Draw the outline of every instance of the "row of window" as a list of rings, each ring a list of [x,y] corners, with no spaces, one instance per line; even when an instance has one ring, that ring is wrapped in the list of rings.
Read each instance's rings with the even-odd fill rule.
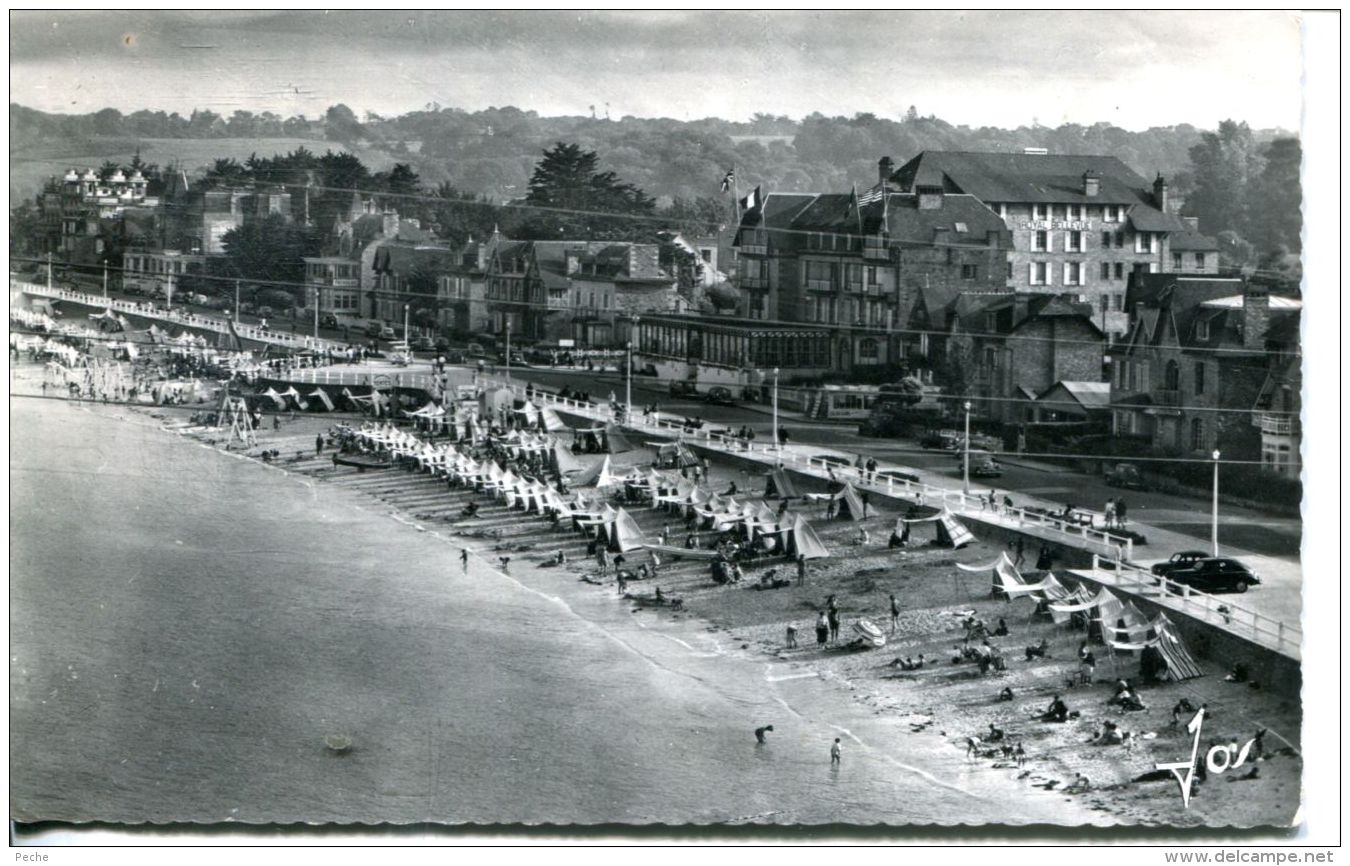
[[[1179,270],[1184,267],[1184,253],[1180,252],[1172,252],[1172,263],[1174,268]],[[1197,268],[1205,268],[1205,252],[1195,252],[1193,255],[1193,266]]]
[[[182,260],[168,259],[150,256],[124,256],[124,267],[127,272],[136,273],[163,274],[184,274],[186,262]]]
[[[879,301],[867,301],[855,298],[839,298],[828,296],[823,297],[811,295],[807,296],[803,321],[830,324],[851,324],[859,322],[876,326],[889,326],[891,322],[892,312]]]
[[[1088,284],[1088,267],[1082,262],[1062,262],[1060,271],[1062,275],[1060,284],[1067,286],[1083,286]],[[1039,261],[1029,263],[1028,280],[1030,285],[1055,285],[1055,269],[1052,262]],[[1124,279],[1124,264],[1102,262],[1100,268],[1100,276],[1103,281]],[[1157,263],[1133,263],[1132,268],[1139,271],[1157,272]],[[1013,280],[1013,266],[1011,261],[1008,266],[1008,279]]]
[[[1036,220],[1062,219],[1069,221],[1094,219],[1098,218],[1105,222],[1125,222],[1128,207],[1124,205],[1106,205],[1102,206],[1075,204],[1058,205],[1040,204],[1031,204],[1031,219]],[[1005,203],[990,203],[989,207],[997,212],[1004,221],[1008,219],[1010,207],[1021,209],[1018,205]]]
[[[1032,250],[1044,252],[1060,251],[1067,252],[1087,252],[1087,232],[1080,230],[1057,231],[1043,229],[1032,232]],[[1138,232],[1133,235],[1134,241],[1134,253],[1157,253],[1160,235],[1153,232]],[[1126,233],[1122,231],[1101,231],[1100,249],[1121,249],[1125,247]],[[1063,234],[1063,243],[1056,243],[1056,234]]]
[[[1123,357],[1116,367],[1114,385],[1124,391],[1148,391],[1152,389],[1152,383],[1150,377],[1150,361],[1146,359],[1133,360]],[[1168,360],[1164,368],[1163,390],[1178,393],[1181,389],[1180,365],[1174,360]],[[1197,360],[1193,366],[1193,393],[1198,396],[1204,395],[1206,388],[1206,362]]]

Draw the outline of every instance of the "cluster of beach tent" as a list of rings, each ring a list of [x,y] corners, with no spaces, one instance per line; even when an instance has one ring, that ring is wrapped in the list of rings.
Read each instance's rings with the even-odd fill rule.
[[[1056,624],[1067,623],[1074,613],[1088,613],[1093,630],[1111,651],[1142,651],[1141,665],[1174,680],[1182,680],[1199,677],[1202,673],[1175,626],[1161,611],[1152,618],[1147,617],[1128,599],[1123,600],[1104,586],[1093,592],[1084,582],[1071,592],[1049,572],[1037,582],[1028,582],[1018,571],[1005,552],[994,563],[976,566],[958,564],[964,571],[993,571],[993,588],[1007,595],[1010,600],[1025,596],[1045,604]]]

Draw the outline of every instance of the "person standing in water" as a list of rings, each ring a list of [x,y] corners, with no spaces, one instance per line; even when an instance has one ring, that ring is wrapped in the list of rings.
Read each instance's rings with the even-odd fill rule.
[[[840,738],[835,738],[830,751],[831,761],[831,765],[841,765],[841,742]]]

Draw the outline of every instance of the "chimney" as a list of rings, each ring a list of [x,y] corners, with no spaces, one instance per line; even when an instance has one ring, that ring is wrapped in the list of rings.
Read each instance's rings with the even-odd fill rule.
[[[893,162],[892,158],[888,156],[884,156],[878,161],[879,178],[879,182],[883,184],[888,183],[893,171]]]
[[[1270,296],[1264,288],[1248,284],[1243,296],[1242,317],[1242,333],[1243,347],[1247,349],[1260,349],[1264,347],[1265,335],[1269,325],[1270,307]]]
[[[915,189],[917,196],[917,206],[919,210],[938,209],[942,207],[943,203],[943,188],[940,186],[916,186]]]
[[[1182,217],[1183,222],[1185,222],[1191,232],[1199,233],[1199,217]]]
[[[1090,169],[1083,173],[1083,194],[1088,197],[1093,197],[1097,196],[1100,190],[1100,177],[1098,173]]]
[[[1161,173],[1158,173],[1153,184],[1153,194],[1156,206],[1161,211],[1167,213],[1168,195],[1168,185]]]
[[[394,210],[385,210],[382,215],[382,234],[387,237],[393,237],[398,233],[400,220],[398,212]]]

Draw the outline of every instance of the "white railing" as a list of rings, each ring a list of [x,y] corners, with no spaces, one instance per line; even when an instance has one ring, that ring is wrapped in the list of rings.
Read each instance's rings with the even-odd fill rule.
[[[224,319],[202,316],[194,313],[158,308],[146,302],[141,303],[55,287],[49,289],[44,285],[28,283],[11,278],[11,291],[37,296],[70,301],[97,308],[104,308],[155,320],[222,333],[229,333],[229,325]],[[241,338],[293,348],[302,348],[321,352],[330,349],[345,350],[345,344],[296,334],[285,334],[238,322],[233,331]]]
[[[1145,569],[1119,562],[1104,564],[1094,555],[1093,577],[1103,583],[1109,583],[1206,622],[1223,626],[1225,630],[1296,659],[1300,658],[1302,639],[1301,625],[1274,618],[1242,606],[1161,577]]]

